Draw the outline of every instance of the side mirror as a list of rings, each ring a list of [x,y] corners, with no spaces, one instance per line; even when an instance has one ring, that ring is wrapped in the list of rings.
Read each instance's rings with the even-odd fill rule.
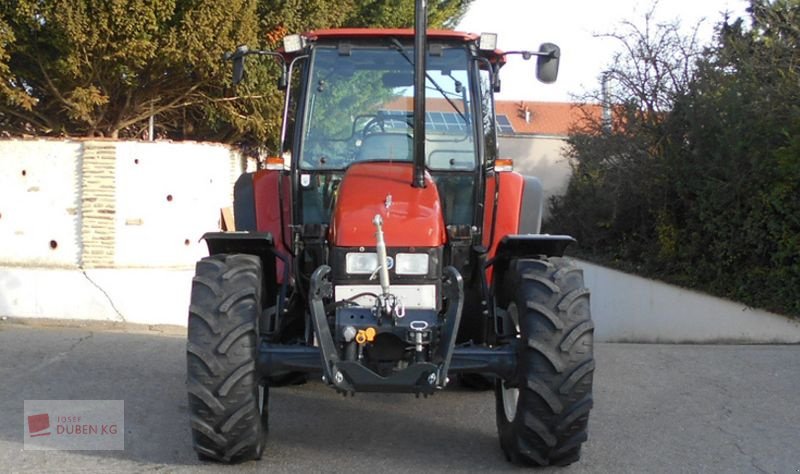
[[[537,60],[537,77],[539,81],[549,84],[556,81],[558,74],[560,55],[560,48],[556,45],[552,43],[544,43],[540,45]]]
[[[232,82],[234,86],[240,84],[243,79],[244,73],[244,58],[242,55],[241,57],[237,57],[233,59],[233,69]]]
[[[232,83],[235,86],[241,83],[244,77],[245,71],[245,56],[252,54],[263,56],[267,55],[278,58],[281,64],[281,74],[278,80],[278,89],[285,90],[288,85],[288,79],[285,60],[281,54],[273,51],[249,50],[248,46],[244,45],[239,45],[234,52],[227,52],[223,54],[222,58],[225,62],[229,60],[233,62]]]
[[[233,70],[232,81],[233,85],[237,85],[242,82],[245,70],[244,63],[244,58],[250,50],[247,45],[239,45],[233,53],[227,54],[225,59],[231,59],[233,62]]]

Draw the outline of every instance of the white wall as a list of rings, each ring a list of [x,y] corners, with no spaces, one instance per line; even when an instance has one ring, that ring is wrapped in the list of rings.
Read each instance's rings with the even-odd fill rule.
[[[226,146],[205,143],[135,142],[60,140],[0,140],[0,316],[122,321],[150,324],[185,324],[195,261],[208,254],[205,244],[198,241],[204,232],[219,230],[220,208],[231,206],[233,185],[245,166],[241,156]],[[90,218],[80,219],[86,209],[95,210],[101,199],[103,220],[110,222],[107,230],[88,224]],[[86,256],[93,250],[103,258],[87,264]]]
[[[761,310],[750,308],[738,303],[602,267],[586,262],[578,262],[584,270],[585,282],[591,293],[591,307],[595,328],[595,337],[597,341],[630,342],[710,343],[717,342],[780,343],[800,343],[800,321],[790,319]]]
[[[56,266],[73,266],[78,264],[81,249],[79,207],[79,166],[82,144],[76,141],[54,141],[48,140],[16,141],[0,141],[0,264]],[[56,247],[51,249],[51,240]]]
[[[219,229],[220,208],[231,206],[233,184],[245,166],[240,155],[226,146],[208,143],[136,142],[103,141],[101,145],[115,147],[116,162],[112,177],[101,185],[112,193],[114,226],[111,267],[170,267],[192,268],[196,260],[206,254],[206,246],[198,241],[205,232]],[[82,252],[91,242],[81,242],[82,188],[88,184],[82,179],[83,149],[92,141],[66,140],[0,140],[0,265],[44,267],[75,267],[80,265]]]
[[[195,261],[207,254],[206,244],[198,240],[204,233],[219,229],[219,209],[231,205],[233,182],[242,170],[238,156],[225,146],[204,143],[120,142],[117,147],[116,188],[116,231],[115,266],[124,267],[193,267]]]
[[[7,267],[0,266],[0,315],[23,318],[109,321],[156,325],[187,325],[187,319],[193,270],[140,268],[136,269],[92,269],[83,271],[79,269]]]

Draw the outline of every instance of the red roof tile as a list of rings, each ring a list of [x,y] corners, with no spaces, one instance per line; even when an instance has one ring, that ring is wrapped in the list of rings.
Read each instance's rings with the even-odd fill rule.
[[[593,104],[561,103],[553,102],[496,101],[496,115],[506,115],[511,123],[516,134],[529,134],[544,135],[567,136],[572,127],[579,125],[589,116],[594,119],[600,119],[602,112],[601,105]],[[526,121],[526,110],[530,113],[529,120]]]

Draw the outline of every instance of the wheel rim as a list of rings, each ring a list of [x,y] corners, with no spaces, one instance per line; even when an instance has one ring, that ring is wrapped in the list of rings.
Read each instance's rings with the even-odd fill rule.
[[[511,422],[515,419],[516,415],[519,396],[519,388],[508,388],[502,380],[500,388],[504,411],[507,420]],[[517,330],[517,336],[519,339],[519,322],[518,311],[515,303],[511,302],[508,307],[507,311]]]

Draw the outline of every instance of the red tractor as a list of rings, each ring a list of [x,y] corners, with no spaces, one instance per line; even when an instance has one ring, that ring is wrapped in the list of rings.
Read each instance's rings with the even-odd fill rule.
[[[509,461],[525,465],[565,465],[578,461],[592,404],[593,326],[582,271],[562,256],[572,237],[541,234],[542,188],[537,179],[512,172],[510,160],[498,159],[493,94],[499,87],[498,72],[508,54],[496,50],[493,36],[426,30],[424,1],[418,0],[415,30],[331,29],[286,37],[282,52],[256,51],[241,47],[226,56],[234,64],[234,83],[242,79],[246,55],[272,55],[283,68],[282,86],[287,87],[282,133],[283,157],[268,160],[262,170],[242,175],[233,189],[236,231],[205,234],[210,256],[198,261],[192,287],[187,350],[189,404],[194,447],[202,459],[231,463],[261,458],[266,439],[269,388],[316,375],[337,392],[401,392],[428,396],[446,387],[457,375],[466,381],[490,381],[494,385],[500,445]],[[559,47],[546,43],[537,51],[516,52],[527,58],[537,56],[537,77],[548,84],[557,78]]]

